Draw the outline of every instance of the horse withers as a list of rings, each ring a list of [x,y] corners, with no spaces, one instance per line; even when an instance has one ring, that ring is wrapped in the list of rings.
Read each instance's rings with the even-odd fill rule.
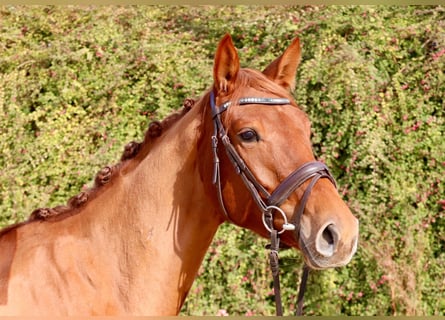
[[[132,142],[127,146],[120,162],[116,165],[106,167],[98,173],[92,188],[70,199],[66,205],[35,210],[28,220],[0,231],[0,315],[178,315],[218,226],[227,220],[267,238],[275,230],[285,245],[301,250],[306,264],[315,270],[347,265],[356,251],[358,238],[358,222],[338,194],[334,181],[325,165],[315,160],[310,141],[310,122],[307,116],[296,104],[291,95],[300,58],[300,42],[296,38],[285,51],[262,72],[240,67],[239,58],[230,36],[226,34],[216,49],[213,72],[213,85],[194,104],[190,103],[161,122],[152,123],[141,143]]]

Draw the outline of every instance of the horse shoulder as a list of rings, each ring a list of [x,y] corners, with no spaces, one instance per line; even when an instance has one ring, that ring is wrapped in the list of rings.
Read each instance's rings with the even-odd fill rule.
[[[110,263],[109,257],[112,253],[97,252],[90,238],[69,226],[62,227],[64,221],[59,221],[56,228],[54,223],[48,222],[36,222],[25,225],[7,234],[0,244],[3,258],[3,249],[7,250],[9,259],[0,258],[0,291],[0,299],[3,295],[4,304],[9,304],[27,313],[32,311],[33,315],[38,314],[38,306],[44,304],[46,309],[41,311],[55,314],[118,314],[124,312],[119,291],[113,279],[118,271],[114,264]],[[26,309],[33,306],[37,309]]]

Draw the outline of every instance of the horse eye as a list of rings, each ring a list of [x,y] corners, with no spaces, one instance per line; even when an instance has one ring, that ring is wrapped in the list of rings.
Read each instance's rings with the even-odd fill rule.
[[[256,132],[252,129],[247,129],[239,134],[240,137],[243,141],[248,142],[258,141],[258,136]]]

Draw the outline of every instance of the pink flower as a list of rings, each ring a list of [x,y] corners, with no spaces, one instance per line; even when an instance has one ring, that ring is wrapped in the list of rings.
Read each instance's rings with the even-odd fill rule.
[[[378,282],[379,285],[381,285],[388,281],[389,281],[389,276],[385,275],[382,275],[379,281]]]
[[[445,54],[445,49],[442,49],[442,50],[438,52],[432,56],[433,58],[433,60],[437,60],[438,59],[443,55]]]
[[[219,316],[229,316],[229,315],[225,309],[219,309],[219,310],[216,315]]]

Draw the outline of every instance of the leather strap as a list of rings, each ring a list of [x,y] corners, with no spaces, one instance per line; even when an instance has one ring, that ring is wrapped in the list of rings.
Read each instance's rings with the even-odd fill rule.
[[[316,176],[325,177],[329,179],[336,187],[336,182],[330,173],[326,165],[320,162],[313,161],[307,163],[303,165],[298,169],[293,172],[281,182],[279,186],[276,188],[268,199],[268,204],[278,206],[282,204],[292,193],[306,181]]]
[[[271,242],[270,245],[269,260],[272,272],[273,280],[274,293],[275,297],[276,315],[281,316],[283,315],[283,311],[281,298],[281,294],[279,274],[279,260],[278,256],[279,244],[279,238],[277,230],[271,230],[270,235]],[[270,224],[273,224],[272,220]]]
[[[283,105],[290,104],[290,100],[286,98],[266,98],[250,97],[246,97],[238,100],[238,105],[258,104],[267,105]],[[229,101],[218,107],[212,107],[212,117],[214,118],[215,116],[220,114],[227,110],[231,105],[232,103],[233,102]],[[213,90],[211,93],[211,101],[215,101]]]
[[[304,294],[306,287],[310,269],[306,264],[304,264],[302,277],[301,279],[298,296],[297,301],[297,309],[295,315],[298,316],[302,316],[303,314],[303,310]]]

